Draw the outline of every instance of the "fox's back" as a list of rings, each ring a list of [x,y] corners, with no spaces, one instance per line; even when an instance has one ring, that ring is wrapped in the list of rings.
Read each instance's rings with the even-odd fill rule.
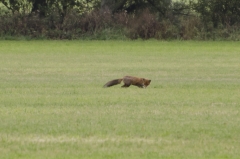
[[[142,83],[142,78],[140,78],[132,76],[124,76],[123,79],[124,83],[133,84],[133,85],[138,83]]]
[[[152,81],[144,78],[135,77],[133,76],[124,76],[123,79],[124,83],[135,85],[140,86],[148,86],[150,83]]]

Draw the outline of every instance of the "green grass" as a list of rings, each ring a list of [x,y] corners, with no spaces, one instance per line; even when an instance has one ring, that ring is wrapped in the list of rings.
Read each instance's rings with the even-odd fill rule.
[[[22,158],[26,159],[39,158],[95,158],[99,159],[116,158],[130,158],[134,159],[145,158],[239,158],[240,154],[240,58],[240,42],[179,42],[143,41],[0,41],[0,159]],[[126,89],[122,88],[118,85],[110,88],[101,88],[108,81],[126,75],[130,75],[148,78],[153,81],[147,89],[142,89],[132,86]]]

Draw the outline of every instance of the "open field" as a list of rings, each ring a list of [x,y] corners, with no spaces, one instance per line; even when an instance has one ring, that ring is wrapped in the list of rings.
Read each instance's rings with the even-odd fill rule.
[[[119,159],[128,158],[132,159],[151,158],[192,158],[196,159],[205,158],[240,158],[240,43],[236,42],[171,42],[149,41],[0,41],[0,159],[22,158],[26,159],[41,158],[90,158],[105,159],[110,158]],[[153,83],[146,89],[142,89],[132,86],[126,89],[122,88],[118,85],[110,88],[101,88],[110,79],[120,78],[125,75],[132,75],[151,79]]]

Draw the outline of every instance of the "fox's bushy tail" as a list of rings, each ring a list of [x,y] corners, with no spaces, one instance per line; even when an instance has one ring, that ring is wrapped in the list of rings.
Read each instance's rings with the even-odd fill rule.
[[[115,85],[120,84],[123,79],[114,79],[116,80],[112,80],[106,83],[103,87],[110,87]]]

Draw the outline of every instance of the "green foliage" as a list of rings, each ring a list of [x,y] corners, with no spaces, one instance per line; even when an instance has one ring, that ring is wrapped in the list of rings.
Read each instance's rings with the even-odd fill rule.
[[[57,158],[114,158],[121,159],[126,158],[130,159],[169,158],[195,158],[199,159],[218,158],[238,158],[240,154],[239,134],[240,130],[240,79],[240,51],[239,42],[166,42],[149,40],[151,41],[0,41],[0,120],[0,158],[18,158],[30,159],[35,158],[39,159],[46,158],[50,159]],[[152,79],[152,84],[146,89],[142,89],[132,86],[123,90],[119,85],[109,88],[101,88],[110,79],[120,78],[125,75],[133,75]]]
[[[80,11],[78,12],[83,12],[93,10],[93,8],[95,8],[99,7],[100,3],[99,5],[100,2],[96,0],[80,0],[82,1],[76,0],[0,0],[1,3],[10,10],[12,11],[12,13],[18,12],[19,13],[28,13],[39,12],[41,16],[45,17],[51,10],[56,9],[64,16],[68,10],[74,9],[78,9]],[[26,9],[27,7],[27,11]]]
[[[30,1],[26,0],[0,0],[1,3],[9,10],[13,13],[18,12],[30,13],[29,12],[29,6],[31,5]]]

